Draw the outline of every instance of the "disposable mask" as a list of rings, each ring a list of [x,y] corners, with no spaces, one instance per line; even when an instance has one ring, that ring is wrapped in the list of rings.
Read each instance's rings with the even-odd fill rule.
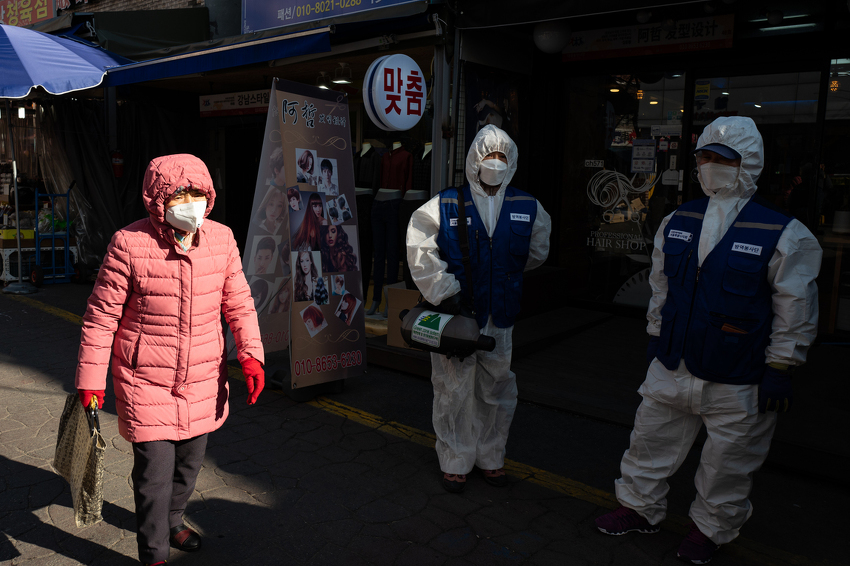
[[[504,179],[508,169],[507,164],[498,159],[489,159],[481,162],[479,170],[479,177],[481,182],[487,185],[494,186],[500,186]]]
[[[709,196],[713,196],[722,190],[732,188],[737,184],[739,173],[739,167],[724,165],[717,163],[707,163],[699,166],[699,180],[704,192]]]
[[[203,224],[207,202],[204,200],[188,203],[184,203],[175,205],[167,209],[165,216],[166,221],[173,227],[182,231],[193,233]]]

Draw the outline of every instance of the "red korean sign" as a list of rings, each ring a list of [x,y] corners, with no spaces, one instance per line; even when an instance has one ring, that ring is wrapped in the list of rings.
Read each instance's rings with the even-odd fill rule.
[[[26,26],[53,18],[54,14],[53,0],[0,0],[0,23],[13,26]]]
[[[373,62],[367,71],[363,87],[363,98],[367,113],[372,121],[379,127],[387,131],[406,131],[416,125],[421,118],[425,108],[426,88],[423,73],[415,61],[406,55],[396,54],[381,57]]]

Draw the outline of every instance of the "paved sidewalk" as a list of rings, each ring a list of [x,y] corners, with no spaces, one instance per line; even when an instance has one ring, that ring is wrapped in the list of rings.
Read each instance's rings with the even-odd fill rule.
[[[658,535],[600,536],[592,520],[612,505],[613,498],[603,491],[517,461],[510,464],[514,482],[502,489],[489,486],[474,472],[463,495],[448,494],[440,487],[438,466],[428,430],[418,430],[324,399],[298,405],[279,392],[265,391],[256,406],[247,407],[244,383],[233,380],[230,417],[221,430],[213,433],[186,519],[204,535],[204,550],[190,555],[173,550],[168,564],[191,565],[370,564],[453,565],[672,565],[684,527],[680,520],[669,521]],[[50,470],[57,427],[66,394],[74,391],[73,379],[80,327],[73,314],[46,311],[25,300],[0,296],[0,563],[16,565],[137,564],[132,491],[129,481],[132,459],[130,446],[118,435],[111,382],[101,420],[107,443],[104,522],[81,530],[74,525],[70,494],[64,481]],[[711,564],[831,564],[795,556],[764,543],[744,540],[723,548]],[[553,438],[562,432],[552,428],[534,434]]]

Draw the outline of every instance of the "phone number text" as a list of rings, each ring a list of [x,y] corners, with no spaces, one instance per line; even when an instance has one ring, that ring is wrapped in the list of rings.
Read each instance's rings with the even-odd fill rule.
[[[295,361],[294,366],[294,374],[297,376],[318,373],[362,365],[362,354],[360,350],[354,351],[343,353],[339,356],[335,354],[313,358],[309,358]]]

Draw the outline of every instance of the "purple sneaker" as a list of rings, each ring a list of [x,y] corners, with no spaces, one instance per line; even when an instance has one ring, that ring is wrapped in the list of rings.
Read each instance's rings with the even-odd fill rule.
[[[660,525],[652,525],[643,517],[633,510],[629,508],[621,506],[616,510],[602,516],[598,517],[595,521],[597,528],[603,533],[610,535],[622,535],[631,531],[650,534],[660,531]]]
[[[694,564],[707,564],[711,559],[714,553],[719,547],[703,534],[696,525],[692,522],[689,532],[680,545],[677,552],[677,556],[684,561]]]

